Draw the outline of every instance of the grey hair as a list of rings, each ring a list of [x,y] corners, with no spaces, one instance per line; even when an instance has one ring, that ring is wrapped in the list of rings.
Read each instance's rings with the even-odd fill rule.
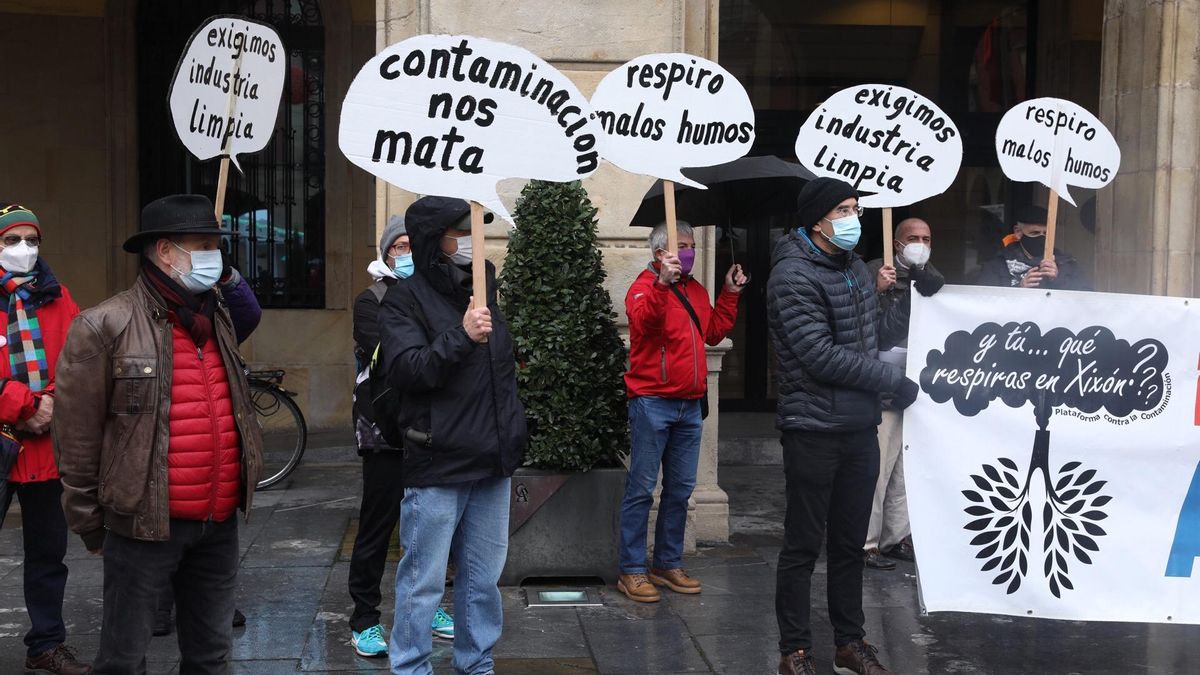
[[[651,249],[651,259],[655,260],[655,253],[659,250],[666,250],[668,241],[667,232],[667,224],[663,222],[657,225],[652,229],[648,239],[649,245]],[[693,236],[693,229],[691,225],[685,221],[677,220],[676,227],[679,235]]]

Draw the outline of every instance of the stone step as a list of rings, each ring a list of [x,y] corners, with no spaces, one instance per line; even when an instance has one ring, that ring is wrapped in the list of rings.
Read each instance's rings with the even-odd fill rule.
[[[719,465],[732,466],[771,466],[783,464],[778,431],[774,428],[775,413],[724,412],[719,415],[718,459]]]

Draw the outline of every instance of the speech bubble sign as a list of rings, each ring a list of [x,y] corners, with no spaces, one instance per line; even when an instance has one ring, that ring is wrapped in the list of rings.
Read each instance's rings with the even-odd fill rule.
[[[239,16],[216,16],[209,19],[193,33],[176,67],[169,94],[169,104],[176,133],[183,144],[199,161],[226,154],[241,171],[236,155],[259,151],[266,146],[273,134],[284,83],[287,55],[280,37],[271,25]]]
[[[1037,324],[1012,322],[1004,325],[985,323],[970,331],[957,331],[946,337],[944,350],[930,350],[920,377],[921,388],[938,404],[952,400],[960,415],[975,416],[996,399],[1015,409],[1027,403],[1061,406],[1085,413],[1094,413],[1103,408],[1116,417],[1153,409],[1161,403],[1166,389],[1164,375],[1168,360],[1167,348],[1158,340],[1147,338],[1133,343],[1116,337],[1107,327],[1091,326],[1077,332],[1058,326],[1043,333]]]
[[[890,85],[864,84],[841,90],[822,103],[803,124],[796,139],[795,151],[800,163],[818,175],[844,180],[865,195],[860,200],[861,206],[879,208],[906,206],[944,192],[955,179],[962,161],[962,138],[952,119],[926,97],[904,88]]]
[[[599,166],[598,133],[589,102],[566,76],[524,48],[466,35],[420,35],[392,45],[366,63],[351,84],[342,109],[338,139],[340,149],[351,162],[391,184],[419,194],[436,194],[476,201],[511,223],[513,219],[497,195],[496,182],[511,177],[565,182],[586,178]]]
[[[1008,179],[1020,182],[1037,182],[1050,188],[1074,206],[1075,202],[1067,190],[1070,185],[1095,189],[1104,187],[1115,177],[1121,161],[1120,149],[1111,133],[1094,115],[1073,102],[1055,98],[1039,98],[1020,103],[1005,114],[998,125],[996,136],[996,150],[1000,165]]]
[[[666,53],[645,55],[629,61],[611,72],[600,82],[592,98],[592,104],[602,131],[602,149],[604,158],[629,172],[651,176],[702,189],[706,187],[681,174],[680,168],[710,166],[738,159],[748,153],[755,139],[753,106],[743,86],[732,74],[716,63],[690,54]]]

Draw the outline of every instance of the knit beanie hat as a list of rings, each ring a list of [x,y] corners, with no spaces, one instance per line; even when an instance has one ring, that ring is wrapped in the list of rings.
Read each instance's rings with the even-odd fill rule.
[[[818,177],[808,182],[801,191],[797,199],[797,213],[799,226],[808,231],[815,225],[830,211],[841,202],[851,197],[858,198],[859,194],[852,186],[842,180],[826,177]]]
[[[18,226],[26,225],[34,227],[41,236],[40,224],[36,216],[28,209],[20,205],[0,203],[0,234]]]
[[[404,217],[398,214],[390,216],[380,239],[379,244],[380,260],[386,260],[388,256],[388,250],[395,242],[398,238],[407,234]]]

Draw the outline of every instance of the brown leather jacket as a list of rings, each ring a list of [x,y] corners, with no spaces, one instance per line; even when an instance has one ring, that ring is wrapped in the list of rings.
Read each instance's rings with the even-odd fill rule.
[[[73,321],[58,362],[52,434],[64,490],[63,505],[69,527],[82,537],[89,551],[100,548],[106,529],[138,540],[163,541],[169,539],[168,464],[169,416],[173,356],[172,331],[166,306],[141,275],[133,287],[78,315]],[[242,451],[242,509],[248,514],[262,464],[262,440],[229,313],[221,302],[214,316],[214,332],[227,374]]]

